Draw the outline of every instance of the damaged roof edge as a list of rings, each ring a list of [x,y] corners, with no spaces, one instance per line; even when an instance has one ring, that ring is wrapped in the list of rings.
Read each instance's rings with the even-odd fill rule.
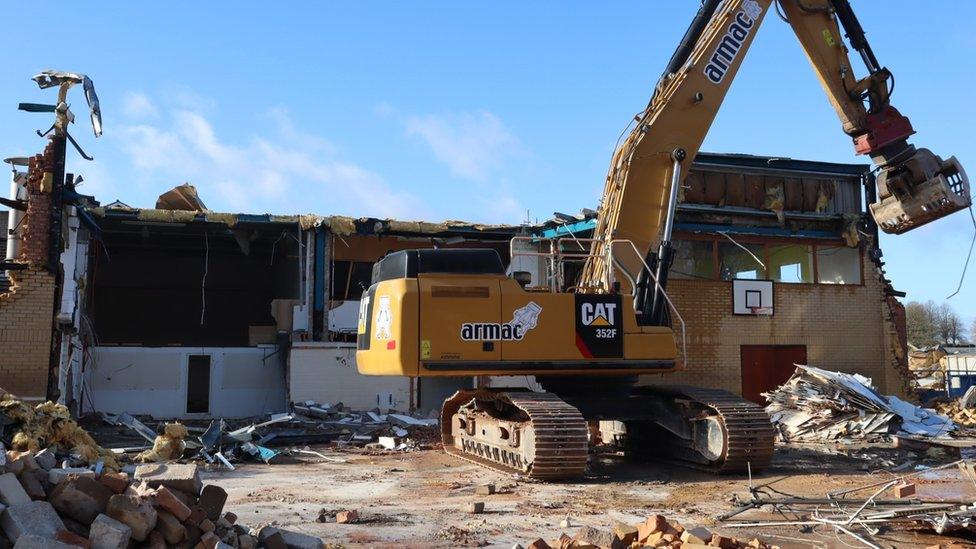
[[[469,234],[481,236],[510,236],[528,228],[520,225],[490,225],[451,220],[438,223],[371,218],[356,218],[345,216],[287,215],[230,213],[203,211],[98,207],[87,210],[95,217],[109,220],[132,221],[157,224],[217,223],[232,227],[241,224],[262,224],[295,225],[304,230],[322,227],[339,236],[362,235],[451,236]]]

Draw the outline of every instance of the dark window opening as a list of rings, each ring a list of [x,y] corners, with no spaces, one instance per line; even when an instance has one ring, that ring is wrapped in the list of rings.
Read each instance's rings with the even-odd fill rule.
[[[211,355],[189,355],[187,369],[186,413],[209,413],[210,395]]]

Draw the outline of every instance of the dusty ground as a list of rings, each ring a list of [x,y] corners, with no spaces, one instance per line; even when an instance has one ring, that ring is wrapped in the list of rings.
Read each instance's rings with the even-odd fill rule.
[[[746,477],[715,477],[669,465],[629,461],[616,455],[593,456],[590,474],[581,482],[548,484],[517,481],[432,450],[374,455],[340,453],[319,447],[327,455],[347,460],[344,464],[312,458],[283,458],[275,465],[245,464],[233,472],[207,471],[206,479],[217,482],[229,492],[228,509],[238,513],[241,522],[252,527],[269,523],[321,537],[329,543],[351,547],[445,547],[468,546],[512,547],[516,542],[525,545],[538,537],[555,540],[563,530],[571,535],[583,524],[606,528],[616,519],[635,523],[656,512],[691,526],[704,526],[718,532],[747,538],[752,534],[785,547],[846,547],[845,543],[826,530],[803,532],[794,527],[765,528],[748,533],[715,524],[714,517],[733,508],[732,495],[748,499]],[[778,490],[799,496],[822,497],[825,492],[890,479],[893,473],[874,469],[909,460],[910,455],[893,451],[880,451],[889,461],[880,461],[876,450],[854,457],[831,455],[808,450],[779,448],[772,468],[754,479],[755,484],[770,483]],[[955,469],[919,479],[919,497],[976,500],[976,488]],[[930,534],[905,531],[884,533],[876,539],[891,547],[912,547],[950,541]],[[357,524],[328,523],[330,512],[357,508],[363,520]],[[501,493],[490,496],[474,496],[473,486],[491,481],[502,487]],[[462,506],[471,501],[486,501],[486,513],[479,515],[463,513]],[[574,526],[561,529],[559,523],[569,516]]]

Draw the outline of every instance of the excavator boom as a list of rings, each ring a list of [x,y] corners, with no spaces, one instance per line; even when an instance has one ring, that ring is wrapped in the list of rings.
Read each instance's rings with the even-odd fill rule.
[[[841,122],[843,130],[852,140],[856,153],[870,156],[877,169],[878,202],[869,207],[880,228],[888,233],[902,233],[971,205],[968,178],[956,158],[944,160],[926,149],[917,149],[906,140],[915,133],[909,120],[890,104],[893,75],[879,63],[847,0],[780,0],[775,7],[772,0],[705,0],[671,60],[646,109],[638,114],[626,140],[616,150],[608,173],[594,237],[596,241],[578,287],[584,293],[613,293],[606,281],[619,281],[621,291],[635,294],[635,304],[645,326],[666,323],[661,293],[671,261],[670,229],[681,182],[694,159],[768,11],[779,8],[794,31]],[[855,76],[840,27],[863,61],[869,75],[859,79]],[[633,242],[638,253],[618,253],[607,249],[623,239]]]

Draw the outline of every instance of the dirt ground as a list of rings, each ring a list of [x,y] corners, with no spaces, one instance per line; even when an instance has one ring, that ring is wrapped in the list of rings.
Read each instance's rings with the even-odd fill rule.
[[[511,548],[517,542],[524,546],[539,537],[552,541],[563,532],[573,535],[582,524],[609,529],[615,519],[637,524],[650,514],[662,514],[689,527],[703,526],[723,534],[748,539],[755,535],[784,547],[839,547],[860,546],[850,538],[841,539],[825,528],[802,532],[796,527],[770,527],[746,531],[717,524],[714,517],[733,509],[733,496],[748,500],[747,477],[720,477],[660,463],[632,461],[615,454],[592,456],[590,471],[581,482],[541,483],[513,479],[432,450],[368,455],[317,448],[327,456],[347,461],[339,464],[311,456],[278,458],[274,465],[244,464],[235,471],[207,471],[206,480],[220,484],[229,494],[227,509],[239,514],[241,523],[254,527],[269,523],[323,538],[327,543],[349,547],[439,547],[482,546]],[[911,454],[893,450],[863,451],[854,456],[834,455],[808,449],[778,448],[773,466],[752,480],[796,496],[823,497],[826,492],[892,479],[891,464],[909,461]],[[919,497],[976,501],[976,487],[955,468],[924,475],[917,480]],[[874,537],[885,547],[917,547],[959,540],[913,531],[889,531]],[[332,517],[336,510],[357,509],[362,519],[358,524],[337,524]],[[490,496],[475,496],[475,485],[496,482],[501,492]],[[461,508],[473,500],[486,502],[485,514],[468,514]],[[750,517],[770,519],[775,516],[750,510]],[[559,524],[569,516],[572,526],[563,529]]]

